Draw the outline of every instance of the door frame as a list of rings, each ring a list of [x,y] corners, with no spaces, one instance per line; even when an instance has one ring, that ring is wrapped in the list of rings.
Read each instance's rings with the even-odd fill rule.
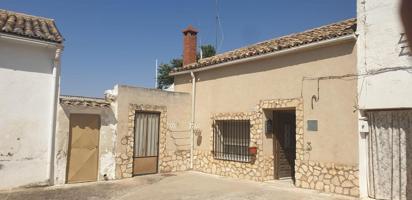
[[[296,125],[297,120],[296,113],[296,108],[284,108],[280,109],[276,109],[272,110],[273,132],[274,130],[273,137],[273,142],[274,170],[274,177],[275,181],[280,179],[279,174],[279,168],[280,162],[279,151],[280,147],[279,136],[279,125],[280,127],[279,121],[276,117],[278,113],[293,113],[295,119],[293,123],[295,125],[294,134],[295,132],[294,140],[290,140],[295,143],[295,149],[293,153],[294,157],[295,157],[293,161],[295,163],[291,167],[292,172],[291,177],[292,180],[295,181],[295,174],[296,154],[297,150],[296,145],[297,143],[296,138],[297,132],[296,134],[296,129],[297,123]]]
[[[160,143],[161,121],[161,117],[162,113],[158,111],[145,111],[137,110],[134,112],[135,118],[134,116],[133,127],[133,153],[132,160],[133,158],[132,167],[132,176],[139,176],[153,174],[158,174],[159,172],[159,161],[160,149],[159,147]],[[140,113],[145,114],[157,114],[159,118],[158,123],[158,134],[157,132],[158,137],[157,144],[157,155],[155,156],[137,157],[135,157],[135,141],[136,121],[136,115]],[[157,157],[156,162],[156,168],[155,173],[154,173],[134,174],[134,168],[135,164],[134,159],[137,158],[148,158],[150,157]]]
[[[95,181],[84,181],[87,182],[96,182],[99,180],[99,176],[100,156],[100,140],[101,122],[101,118],[100,114],[79,113],[70,113],[69,116],[69,136],[68,141],[67,156],[66,171],[65,178],[65,182],[66,184],[81,183],[79,182],[75,182],[69,183],[68,179],[70,163],[71,153],[72,132],[71,125],[72,127],[72,122],[71,117],[72,119],[73,115],[81,115],[98,116],[99,122],[99,135],[97,141],[97,147],[98,145],[97,152],[97,167],[96,172],[97,172]]]

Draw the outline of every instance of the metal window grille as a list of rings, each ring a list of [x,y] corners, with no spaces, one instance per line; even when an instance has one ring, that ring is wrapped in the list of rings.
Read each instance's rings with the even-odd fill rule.
[[[250,134],[250,120],[216,120],[214,124],[213,147],[214,158],[218,159],[236,161],[244,162],[248,162],[251,160],[251,156],[249,152]]]

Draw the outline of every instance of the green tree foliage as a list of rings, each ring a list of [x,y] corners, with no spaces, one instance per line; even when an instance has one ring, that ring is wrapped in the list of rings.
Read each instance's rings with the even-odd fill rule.
[[[165,89],[174,83],[174,81],[173,77],[169,76],[169,74],[173,69],[184,66],[183,65],[183,60],[180,58],[174,58],[176,59],[172,59],[169,63],[164,64],[160,64],[158,68],[158,75],[157,79],[158,85],[157,89]],[[199,48],[201,48],[203,53],[203,58],[205,58],[213,56],[217,53],[212,45],[203,45]],[[198,54],[198,59],[200,58],[200,54]]]
[[[215,50],[214,46],[210,45],[203,45],[199,48],[201,48],[203,56],[203,58],[205,58],[213,56],[216,54],[216,50]]]
[[[158,70],[158,75],[157,79],[158,83],[158,89],[166,89],[166,88],[174,83],[174,81],[173,77],[169,76],[169,73],[175,68],[182,67],[183,63],[182,59],[172,59],[169,63],[165,64],[160,64]]]

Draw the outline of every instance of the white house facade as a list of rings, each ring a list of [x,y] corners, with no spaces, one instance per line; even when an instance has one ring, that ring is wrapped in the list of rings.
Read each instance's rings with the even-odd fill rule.
[[[192,27],[184,31],[186,54],[192,57],[184,66],[171,73],[175,78],[175,83],[167,92],[127,86],[117,86],[106,94],[106,99],[69,96],[61,96],[59,103],[60,59],[63,48],[63,39],[56,26],[54,20],[0,9],[0,189],[119,179],[151,173],[165,173],[192,169],[213,174],[260,181],[284,178],[294,179],[296,186],[364,198],[383,199],[412,199],[412,75],[412,55],[402,28],[399,12],[400,0],[357,0],[357,19],[352,19],[257,44],[251,48],[242,48],[196,62],[196,30]],[[243,138],[235,138],[236,134],[218,126],[238,120],[237,126],[243,129]],[[238,144],[218,143],[224,130],[235,141],[245,141]],[[289,158],[281,160],[281,142],[290,147]],[[319,102],[320,80],[336,82],[322,85],[323,100]],[[249,82],[259,83],[263,81],[272,87],[263,89]],[[283,129],[274,130],[272,123],[285,125]],[[229,151],[227,146],[238,147],[238,154]],[[277,141],[278,133],[284,134],[287,139]],[[140,143],[150,137],[151,144]],[[235,64],[238,68],[222,68]],[[248,95],[243,91],[252,91],[255,95]],[[86,142],[74,147],[82,139]],[[286,166],[286,173],[279,169]],[[291,86],[282,89],[281,84]]]
[[[403,30],[399,13],[400,0],[389,1],[383,0],[357,0],[358,38],[357,42],[358,52],[358,71],[357,75],[358,83],[358,107],[360,111],[360,117],[359,121],[360,135],[359,145],[360,193],[361,197],[365,197],[380,199],[408,199],[412,197],[407,197],[407,193],[411,193],[412,180],[407,171],[412,169],[412,165],[408,163],[412,157],[406,152],[411,152],[411,148],[412,120],[412,59],[405,34]]]
[[[25,186],[50,185],[51,181],[53,162],[53,149],[57,99],[59,94],[60,58],[63,40],[55,25],[53,20],[45,18],[27,15],[8,11],[0,10],[0,120],[0,189]]]

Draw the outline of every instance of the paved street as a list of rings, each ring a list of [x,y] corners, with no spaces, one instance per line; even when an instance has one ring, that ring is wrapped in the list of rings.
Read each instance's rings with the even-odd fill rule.
[[[182,173],[150,175],[115,181],[111,181],[96,183],[73,184],[69,185],[51,187],[13,190],[0,192],[0,200],[23,200],[27,199],[34,200],[49,200],[53,199],[66,200],[70,199],[87,200],[140,200],[161,199],[178,200],[176,199],[188,200],[211,199],[218,200],[233,199],[240,200],[261,199],[298,200],[302,199],[309,200],[328,200],[332,199],[341,200],[354,198],[316,192],[316,191],[293,188],[290,183],[283,181],[261,183],[257,182],[227,178],[194,172],[182,172]]]

